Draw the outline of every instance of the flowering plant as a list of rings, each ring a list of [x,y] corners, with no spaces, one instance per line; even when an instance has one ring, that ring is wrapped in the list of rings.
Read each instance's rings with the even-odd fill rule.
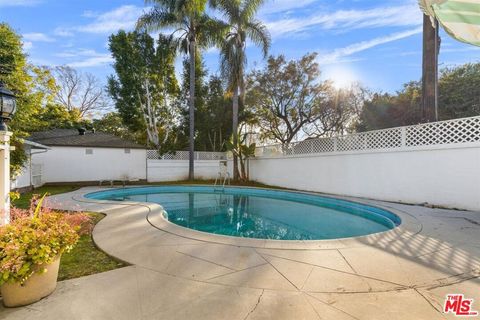
[[[62,253],[70,251],[78,241],[80,235],[89,232],[92,226],[89,216],[83,213],[60,213],[42,207],[44,195],[35,206],[36,199],[32,199],[31,208],[26,210],[12,208],[11,212],[12,222],[0,228],[0,285],[7,282],[12,283],[18,282],[22,284],[35,273],[42,273],[46,271],[45,266],[55,261]]]

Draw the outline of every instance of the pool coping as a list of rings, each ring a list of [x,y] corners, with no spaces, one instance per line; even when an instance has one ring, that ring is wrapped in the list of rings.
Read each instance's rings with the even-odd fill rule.
[[[76,201],[83,202],[101,204],[110,204],[130,206],[140,206],[148,208],[146,219],[153,228],[185,238],[199,241],[241,247],[296,250],[307,250],[336,249],[361,245],[365,245],[366,242],[370,243],[374,243],[381,237],[383,242],[387,238],[387,242],[394,241],[399,238],[408,238],[420,233],[423,227],[421,223],[413,215],[398,209],[388,206],[388,202],[378,201],[352,197],[330,195],[321,193],[288,189],[271,189],[301,194],[321,196],[327,198],[338,199],[370,206],[391,212],[401,218],[401,224],[390,230],[375,233],[363,236],[333,239],[315,240],[279,240],[250,238],[246,238],[209,233],[191,229],[177,225],[167,220],[164,216],[165,209],[159,204],[148,202],[122,201],[100,200],[85,197],[85,195],[95,192],[90,190],[75,195],[71,198]],[[199,184],[176,184],[173,186],[195,186],[212,187],[211,185]],[[269,188],[254,187],[248,186],[238,186],[238,188],[264,190],[269,190]],[[174,185],[166,185],[158,186],[145,185],[127,188],[155,187],[172,186]],[[121,190],[124,188],[105,188],[97,191],[104,191],[117,189]]]

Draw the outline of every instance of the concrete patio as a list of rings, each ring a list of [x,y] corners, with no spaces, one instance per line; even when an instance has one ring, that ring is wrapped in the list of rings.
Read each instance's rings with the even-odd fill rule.
[[[161,207],[154,204],[86,200],[82,195],[100,188],[83,188],[78,191],[51,197],[48,204],[57,209],[80,210],[102,212],[108,215],[95,227],[93,235],[97,245],[111,255],[132,264],[125,268],[59,283],[57,290],[50,296],[28,307],[11,309],[0,307],[0,319],[336,319],[454,319],[453,314],[443,314],[442,309],[446,294],[459,293],[475,300],[473,308],[480,311],[480,213],[430,208],[359,199],[352,200],[388,209],[401,217],[403,222],[399,228],[371,236],[348,239],[317,241],[280,241],[241,239],[207,234],[185,229],[166,222],[161,216]]]

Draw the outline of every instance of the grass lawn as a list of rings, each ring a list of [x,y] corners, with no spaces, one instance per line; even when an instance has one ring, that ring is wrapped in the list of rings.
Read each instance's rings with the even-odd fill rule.
[[[58,280],[60,281],[107,271],[126,266],[126,264],[109,256],[105,253],[97,248],[94,243],[91,235],[83,235],[71,252],[64,254],[61,259]],[[103,214],[95,213],[89,213],[96,225],[104,216]]]
[[[125,266],[126,264],[111,257],[96,247],[94,243],[91,235],[83,235],[71,252],[62,255],[59,272],[58,280],[65,280],[107,271]],[[50,195],[58,194],[76,190],[79,187],[71,186],[49,186],[37,188],[32,192],[22,194],[20,198],[12,202],[12,205],[21,208],[29,208],[31,198],[35,194],[42,195],[46,193]],[[96,225],[105,215],[98,213],[88,213]]]
[[[31,199],[34,194],[40,195],[41,196],[47,193],[50,195],[52,195],[69,192],[79,188],[76,186],[43,186],[34,190],[34,191],[21,194],[20,198],[12,201],[12,205],[18,208],[26,209],[29,208]]]

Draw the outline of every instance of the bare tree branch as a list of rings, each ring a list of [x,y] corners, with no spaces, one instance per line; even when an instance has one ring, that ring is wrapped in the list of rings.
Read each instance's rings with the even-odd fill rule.
[[[53,69],[58,88],[55,100],[69,111],[78,111],[82,117],[91,116],[95,113],[110,109],[104,89],[95,76],[89,73],[82,73],[68,66],[60,66]]]

